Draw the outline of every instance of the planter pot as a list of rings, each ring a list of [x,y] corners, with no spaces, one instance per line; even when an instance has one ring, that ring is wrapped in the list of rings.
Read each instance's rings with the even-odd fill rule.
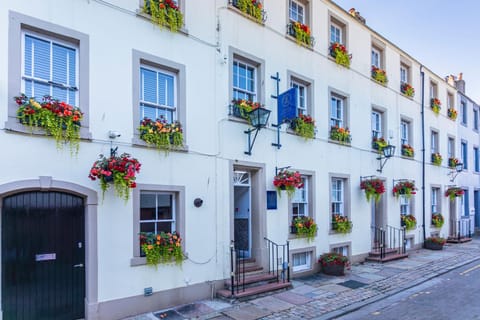
[[[332,264],[328,265],[323,265],[321,266],[322,272],[328,275],[339,276],[345,275],[344,274],[344,269],[345,269],[344,265]]]
[[[443,249],[443,245],[438,243],[432,242],[425,242],[425,249],[436,250],[441,250]]]

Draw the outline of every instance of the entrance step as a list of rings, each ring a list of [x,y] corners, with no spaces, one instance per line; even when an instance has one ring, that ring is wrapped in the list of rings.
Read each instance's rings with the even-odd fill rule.
[[[266,273],[261,273],[263,274],[246,275],[244,280],[242,279],[237,283],[236,279],[235,281],[234,279],[234,285],[238,285],[241,286],[243,285],[248,286],[253,285],[257,285],[260,283],[267,283],[271,282],[276,281],[277,277],[276,274]],[[226,288],[231,288],[231,280],[226,280],[225,283]]]
[[[369,256],[365,259],[368,261],[377,262],[381,263],[401,259],[409,257],[407,253],[402,254],[396,249],[385,249],[385,254],[383,258],[381,258],[381,252],[378,250],[376,250],[369,252]]]
[[[268,283],[256,286],[245,288],[244,290],[240,289],[237,293],[236,289],[233,296],[231,290],[226,289],[222,289],[217,291],[217,296],[220,298],[229,300],[231,302],[239,301],[243,301],[255,298],[260,295],[267,293],[270,294],[277,291],[281,290],[285,290],[291,287],[291,282],[275,282],[271,283]]]
[[[459,237],[461,238],[455,237],[448,237],[447,242],[450,243],[463,243],[467,242],[472,241],[472,238],[466,237]]]

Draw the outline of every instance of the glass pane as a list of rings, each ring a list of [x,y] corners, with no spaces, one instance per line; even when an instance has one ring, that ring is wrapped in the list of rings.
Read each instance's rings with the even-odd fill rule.
[[[154,194],[141,194],[140,197],[140,220],[155,220],[156,218],[156,199]]]
[[[61,101],[67,102],[67,90],[63,88],[55,87],[54,85],[52,92],[53,97]]]
[[[24,67],[24,73],[27,77],[32,75],[32,57],[33,43],[33,39],[30,37],[26,36],[25,38],[25,42]],[[28,92],[27,94],[26,92],[27,96],[29,96]]]
[[[156,72],[143,68],[141,68],[141,99],[152,103],[157,103],[157,77]]]
[[[49,85],[36,82],[34,82],[33,95],[38,98],[36,99],[40,99],[45,95],[51,95],[50,90],[51,87]]]
[[[161,220],[169,220],[173,219],[172,212],[172,197],[171,195],[163,194],[159,194],[158,197],[158,208],[157,206],[158,214],[158,219]]]
[[[140,226],[140,232],[148,232],[155,233],[155,223],[141,223]]]
[[[68,53],[67,48],[54,44],[53,47],[53,52],[52,56],[53,60],[52,67],[53,68],[52,73],[52,80],[57,83],[67,84],[67,55]]]
[[[175,231],[175,230],[172,229],[172,223],[170,222],[158,222],[157,225],[157,233],[163,232],[167,233]]]
[[[33,61],[34,76],[41,79],[50,80],[50,42],[44,41],[39,39],[33,38],[33,55],[34,63]]]

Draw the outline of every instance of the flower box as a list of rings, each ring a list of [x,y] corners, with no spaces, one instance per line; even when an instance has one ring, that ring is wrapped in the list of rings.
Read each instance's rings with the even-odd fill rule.
[[[305,138],[306,139],[314,139],[315,137],[315,121],[311,116],[307,115],[300,115],[300,116],[291,121],[290,126],[295,132],[296,134]]]
[[[452,169],[455,169],[456,167],[460,162],[460,160],[459,159],[454,157],[450,157],[448,160],[448,167]]]
[[[337,64],[341,65],[347,68],[349,68],[351,63],[352,55],[348,53],[346,47],[342,44],[335,42],[331,44],[329,48],[329,52],[330,56],[334,58]]]
[[[300,236],[306,237],[308,241],[312,241],[314,238],[316,234],[317,230],[317,225],[312,218],[304,216],[300,217],[298,217],[293,220],[291,227],[291,233]]]
[[[414,157],[414,151],[413,147],[408,144],[403,144],[401,150],[402,156],[404,156],[412,158]]]
[[[403,180],[405,181],[400,181],[396,183],[392,190],[393,195],[397,198],[401,195],[406,197],[408,199],[413,195],[417,194],[416,193],[417,187],[416,189],[415,185],[414,181]]]
[[[351,232],[353,226],[352,222],[348,219],[348,217],[340,215],[341,214],[332,214],[332,230],[336,231],[336,232],[345,234]]]
[[[324,274],[335,276],[343,276],[345,273],[345,266],[341,264],[328,264],[326,265],[322,265],[321,269]]]
[[[273,184],[277,190],[277,192],[281,197],[281,191],[286,190],[289,198],[291,198],[295,192],[295,188],[302,188],[304,184],[301,175],[297,170],[296,172],[285,170],[281,170],[274,178]]]
[[[458,114],[457,110],[453,109],[454,108],[450,108],[447,110],[447,114],[448,118],[454,121],[457,119]]]
[[[372,140],[372,148],[378,151],[380,154],[383,150],[388,144],[388,142],[383,138],[378,138],[374,137]]]
[[[372,198],[374,198],[376,203],[380,200],[381,196],[385,191],[385,187],[383,181],[377,178],[373,179],[361,180],[360,187],[361,190],[365,190],[365,195],[368,202]]]
[[[350,144],[351,142],[351,134],[348,128],[344,128],[336,126],[332,126],[330,132],[330,139],[333,140],[338,141],[344,144]]]
[[[292,22],[287,25],[287,34],[295,38],[298,45],[302,45],[307,47],[309,48],[313,48],[314,44],[314,37],[311,36],[311,31],[308,25],[302,24],[298,22]]]
[[[408,97],[413,98],[415,94],[415,90],[414,90],[413,86],[408,83],[404,83],[406,82],[402,83],[400,89],[401,87],[401,92]]]
[[[437,115],[438,115],[441,109],[441,101],[437,98],[431,98],[430,104],[431,106],[432,111]]]
[[[174,263],[179,264],[183,261],[184,257],[181,244],[182,244],[182,239],[177,232],[169,233],[161,232],[160,234],[148,233],[140,233],[140,240],[141,248],[146,258],[147,265],[156,266],[161,263],[163,264]]]
[[[462,188],[456,187],[449,187],[445,192],[445,197],[448,197],[450,200],[451,201],[455,200],[456,197],[460,197],[464,195],[464,191]]]
[[[167,153],[174,148],[179,148],[183,146],[183,132],[181,124],[177,121],[169,123],[162,117],[154,121],[148,118],[144,118],[141,123],[138,129],[140,133],[140,138],[144,141],[149,145],[153,145],[159,149],[163,150]]]
[[[433,226],[437,228],[441,228],[443,226],[444,222],[444,218],[442,214],[440,213],[433,213],[431,217],[431,222]]]
[[[231,0],[231,4],[245,14],[249,15],[250,16],[256,21],[261,24],[265,22],[266,20],[266,13],[263,9],[262,10],[263,6],[260,0]]]
[[[243,99],[234,99],[233,101],[232,99],[232,104],[230,107],[230,114],[236,117],[244,119],[250,122],[249,113],[250,112],[258,108],[262,107],[262,106],[259,102],[255,102]]]
[[[401,226],[405,226],[405,229],[408,230],[412,230],[416,228],[416,217],[411,214],[407,215],[401,215]]]
[[[437,153],[433,153],[431,156],[431,160],[433,164],[437,166],[441,166],[443,159],[441,155],[442,154]]]
[[[425,249],[436,250],[442,250],[444,245],[446,242],[447,241],[443,238],[439,237],[431,237],[426,239],[425,240],[424,245]]]
[[[371,70],[371,78],[375,80],[383,85],[385,85],[388,83],[388,79],[386,73],[386,71],[377,67],[372,65]]]
[[[144,0],[143,12],[151,16],[151,21],[161,27],[165,27],[169,29],[173,32],[180,30],[183,26],[183,15],[179,8],[173,0]]]
[[[334,252],[326,253],[321,255],[318,261],[321,266],[322,272],[326,274],[331,275],[339,276],[344,275],[345,268],[349,266],[348,258],[340,254]]]

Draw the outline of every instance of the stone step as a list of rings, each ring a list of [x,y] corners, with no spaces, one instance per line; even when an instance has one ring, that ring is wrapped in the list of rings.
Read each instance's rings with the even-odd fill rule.
[[[226,289],[222,289],[217,291],[217,297],[225,299],[238,300],[247,300],[255,297],[260,294],[269,293],[274,292],[278,290],[282,290],[291,287],[291,282],[272,282],[274,283],[269,283],[253,287],[246,288],[242,291],[236,292],[235,291],[233,297],[231,291]]]
[[[448,243],[463,243],[467,242],[472,241],[472,238],[466,237],[459,237],[461,238],[455,237],[449,237],[447,240]]]
[[[238,285],[250,285],[248,286],[254,285],[260,283],[265,283],[275,281],[277,280],[276,274],[262,273],[258,274],[245,276],[245,281],[241,276],[239,283],[238,281]],[[227,288],[231,288],[231,280],[227,280],[226,282],[225,280],[225,285]],[[235,279],[234,281],[234,285],[237,285],[237,281]]]
[[[368,261],[376,262],[380,262],[382,263],[405,258],[409,257],[407,253],[403,254],[396,253],[394,254],[390,254],[385,256],[383,259],[378,256],[369,256],[365,259]]]
[[[385,249],[385,254],[386,256],[392,254],[397,254],[399,250],[395,249],[387,248],[389,249]],[[380,250],[373,250],[369,252],[369,256],[374,257],[380,256],[381,254]]]
[[[249,273],[257,273],[263,271],[263,267],[260,266],[255,264],[246,264],[244,268],[241,264],[239,269],[240,273],[244,272],[248,274]]]

